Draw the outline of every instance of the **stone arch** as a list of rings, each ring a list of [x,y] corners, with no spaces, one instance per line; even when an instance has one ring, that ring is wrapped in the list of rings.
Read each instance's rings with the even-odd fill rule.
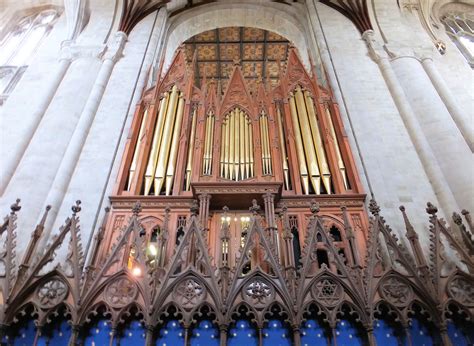
[[[301,55],[302,62],[308,71],[310,68],[310,62],[308,52],[310,46],[308,43],[308,35],[305,29],[311,26],[306,23],[306,16],[302,8],[278,3],[255,3],[243,2],[238,4],[232,3],[214,3],[193,8],[183,12],[176,16],[170,19],[170,24],[166,41],[166,50],[164,54],[163,72],[167,70],[171,63],[174,53],[181,43],[197,34],[211,29],[235,26],[242,26],[253,27],[274,32],[286,38],[295,45]]]

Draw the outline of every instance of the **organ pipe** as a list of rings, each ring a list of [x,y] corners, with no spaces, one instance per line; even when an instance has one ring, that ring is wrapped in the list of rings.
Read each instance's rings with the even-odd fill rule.
[[[293,93],[290,93],[290,109],[294,133],[299,165],[300,174],[304,192],[307,196],[309,193],[309,180],[304,150],[298,118],[298,115],[296,107],[296,102]]]
[[[245,116],[244,117],[244,137],[243,135],[244,141],[244,148],[245,152],[244,159],[245,168],[244,173],[245,171],[245,177],[250,177],[250,150],[249,137],[249,133],[251,130],[251,128]]]
[[[210,118],[209,114],[206,118],[205,132],[204,143],[203,163],[203,175],[206,175],[207,172],[208,156],[209,135],[210,127]]]
[[[220,171],[223,178],[237,181],[247,179],[251,177],[253,172],[251,154],[253,151],[253,145],[250,134],[252,130],[251,124],[246,114],[238,108],[234,108],[224,119],[222,125],[221,158],[221,167]]]
[[[235,126],[235,113],[233,110],[231,113],[231,117],[229,118],[230,126],[230,130],[229,149],[230,147],[229,154],[229,175],[228,179],[234,179],[234,168],[233,170],[234,162],[234,144],[235,132],[234,134]]]
[[[224,176],[225,155],[225,144],[223,144],[222,146],[221,144],[220,157],[220,175],[223,176]],[[225,120],[222,125],[221,138],[221,142],[224,143],[226,142],[226,125]]]
[[[150,191],[152,185],[155,172],[158,158],[158,153],[162,137],[163,125],[164,123],[169,101],[169,95],[166,91],[163,98],[160,103],[158,116],[156,122],[153,137],[151,149],[147,165],[145,176],[145,181],[144,194],[148,195]]]
[[[239,172],[240,152],[240,148],[239,144],[240,140],[240,135],[239,130],[240,126],[240,122],[241,110],[237,109],[234,116],[235,129],[234,142],[234,169],[235,173],[234,176],[236,181],[240,180],[239,179]]]
[[[268,175],[272,174],[271,163],[271,158],[269,138],[268,125],[268,118],[266,114],[262,111],[260,118],[260,128],[262,148],[262,160],[263,174]]]
[[[127,190],[130,190],[131,185],[135,172],[137,164],[139,153],[142,146],[142,142],[141,140],[145,132],[145,128],[148,117],[149,112],[147,107],[144,111],[144,112],[139,131],[135,148],[131,164],[129,170],[129,175],[128,179]]]
[[[173,126],[175,121],[178,102],[178,95],[179,91],[175,85],[172,90],[166,116],[160,148],[159,147],[158,160],[156,165],[156,169],[154,177],[154,192],[155,196],[159,195],[165,181],[165,176],[167,168],[166,165],[168,161],[169,157],[170,150],[173,130]]]
[[[197,107],[195,107],[192,116],[192,120],[191,131],[188,144],[188,152],[186,170],[186,186],[185,190],[188,191],[190,190],[191,177],[192,169],[192,162],[194,150],[195,133],[196,129],[197,117]]]
[[[174,127],[168,162],[166,172],[165,193],[166,197],[170,195],[173,184],[175,171],[176,167],[176,163],[178,152],[178,147],[184,110],[184,100],[182,92],[179,97],[179,98]]]
[[[254,175],[254,162],[253,143],[253,129],[252,122],[253,121],[249,120],[248,130],[249,136],[248,142],[249,146],[249,161],[250,173],[249,177],[253,177]]]
[[[228,177],[229,175],[229,162],[230,149],[229,145],[230,137],[230,124],[228,118],[224,121],[225,125],[225,129],[224,150],[225,154],[224,157],[224,173],[223,177]]]
[[[241,110],[239,118],[240,123],[239,130],[240,128],[239,141],[240,146],[239,153],[240,151],[239,164],[240,172],[239,172],[242,179],[245,179],[246,176],[245,171],[245,132],[246,122],[245,115]]]
[[[309,92],[305,91],[304,94],[309,117],[314,146],[316,150],[319,167],[322,177],[323,184],[328,194],[332,193],[331,192],[331,176],[323,144],[321,137],[321,133],[317,119],[315,110],[313,100],[310,95]]]
[[[341,176],[342,176],[345,189],[348,189],[348,184],[346,170],[342,157],[340,149],[336,135],[330,111],[327,104],[325,104],[326,118],[327,116],[329,126],[330,128],[330,133],[333,139],[336,151],[337,160],[338,162],[338,166]]]
[[[204,148],[203,163],[203,175],[211,175],[212,171],[213,144],[214,126],[215,117],[212,111],[209,111],[206,121],[205,140]]]
[[[284,177],[285,185],[285,189],[288,190],[290,189],[289,184],[289,168],[287,155],[285,142],[285,138],[283,128],[283,122],[280,108],[281,107],[277,106],[277,118],[279,134],[280,142],[280,150],[282,158],[282,162]]]
[[[296,90],[295,95],[298,117],[300,123],[304,148],[310,179],[315,192],[319,195],[320,194],[321,178],[316,156],[314,145],[312,140],[312,136],[307,113],[306,106],[304,99],[303,93],[299,85]]]

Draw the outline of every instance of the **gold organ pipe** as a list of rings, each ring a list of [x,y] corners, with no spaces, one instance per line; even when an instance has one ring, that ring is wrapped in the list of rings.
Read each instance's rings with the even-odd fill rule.
[[[185,102],[184,101],[183,93],[180,93],[175,120],[174,128],[172,136],[172,141],[171,145],[166,173],[165,191],[165,195],[169,197],[173,184],[175,171],[176,167],[176,163],[178,152],[178,147],[180,138],[182,119],[183,119],[184,107]]]
[[[214,128],[215,122],[215,118],[213,114],[212,113],[210,120],[210,132],[209,137],[208,156],[208,170],[207,174],[210,175],[212,174],[212,166],[213,150]]]
[[[150,191],[152,185],[157,163],[159,149],[162,137],[163,126],[169,102],[169,93],[165,92],[163,98],[160,103],[159,111],[154,131],[151,149],[147,165],[145,176],[145,182],[144,195],[148,195]]]
[[[234,149],[235,131],[234,133],[235,127],[235,113],[236,112],[232,111],[229,118],[230,124],[230,137],[229,144],[230,148],[229,155],[229,179],[233,179],[234,175]]]
[[[228,179],[229,177],[229,153],[230,149],[229,145],[230,139],[230,115],[228,115],[225,120],[226,124],[226,130],[225,143],[224,170],[224,178]]]
[[[250,149],[249,136],[249,126],[247,117],[244,113],[244,144],[245,156],[244,160],[245,164],[245,179],[248,179],[250,175],[250,152],[249,154]]]
[[[245,114],[244,112],[240,112],[239,121],[240,122],[239,127],[239,141],[240,149],[239,164],[241,180],[246,179],[245,176]]]
[[[211,126],[210,127],[211,119],[211,113],[210,111],[207,115],[206,120],[205,139],[203,163],[203,175],[207,175],[208,174],[209,156],[210,138],[210,134]]]
[[[262,114],[259,118],[259,126],[260,132],[261,142],[262,166],[262,172],[265,176],[266,172],[266,165],[265,160],[266,156],[265,151],[265,146],[264,141],[265,141],[264,137],[263,122],[263,116]]]
[[[142,146],[141,138],[142,138],[145,131],[145,128],[148,117],[148,108],[146,108],[143,115],[139,131],[135,148],[131,164],[129,170],[129,175],[128,179],[127,190],[130,190],[131,185],[135,172],[139,154],[141,146]]]
[[[209,113],[208,115],[207,124],[207,128],[206,147],[206,160],[205,173],[203,174],[207,175],[209,174],[210,156],[209,154],[211,146],[211,132],[212,128],[211,127],[212,113]]]
[[[327,160],[326,155],[321,137],[321,133],[317,119],[313,101],[308,91],[304,92],[306,103],[306,105],[310,122],[311,130],[313,137],[314,146],[316,150],[319,166],[320,171],[322,174],[322,180],[325,188],[328,194],[332,193],[331,192],[331,175]]]
[[[335,146],[339,170],[342,176],[344,185],[346,190],[347,190],[348,186],[346,170],[338,142],[333,123],[331,114],[327,104],[325,104],[326,117],[327,117],[331,135],[333,138]]]
[[[249,158],[250,172],[250,176],[248,177],[253,177],[254,175],[254,156],[253,137],[253,130],[252,121],[250,118],[249,123]]]
[[[280,140],[281,154],[282,156],[283,170],[285,182],[285,186],[288,191],[289,187],[289,168],[286,149],[286,144],[285,146],[286,141],[284,136],[283,125],[283,120],[281,115],[281,111],[279,106],[277,106],[277,113],[278,127]]]
[[[268,117],[266,114],[264,117],[264,131],[266,142],[265,140],[266,145],[266,149],[267,159],[266,157],[267,165],[267,174],[272,174],[271,159],[270,141],[269,134],[269,128]]]
[[[169,152],[171,144],[171,138],[173,130],[173,126],[175,121],[177,105],[178,101],[178,90],[175,84],[172,90],[170,99],[168,107],[166,114],[166,118],[163,130],[163,134],[158,155],[158,159],[155,173],[154,178],[154,191],[156,197],[160,194],[164,182],[166,170],[166,166],[169,156]]]
[[[295,93],[296,103],[298,113],[298,117],[301,125],[302,136],[307,162],[311,182],[316,194],[320,194],[321,179],[319,170],[310,127],[304,99],[303,93],[300,87],[298,86]]]
[[[301,136],[300,126],[299,126],[297,109],[296,108],[296,104],[294,95],[291,92],[290,97],[290,108],[294,134],[299,164],[299,168],[304,192],[307,196],[309,193],[309,181],[307,168],[305,158],[303,143]]]
[[[234,141],[235,139],[234,146],[235,148],[234,155],[235,153],[234,160],[235,180],[238,181],[239,179],[239,166],[240,154],[239,137],[239,133],[240,123],[239,118],[241,113],[240,109],[236,109],[236,111],[234,115],[235,130]]]
[[[197,107],[195,107],[193,112],[192,119],[191,131],[188,144],[188,156],[186,168],[186,191],[190,191],[190,187],[192,168],[192,162],[194,150],[195,133],[196,129],[197,117]]]
[[[226,132],[226,126],[225,117],[222,123],[221,136],[221,140],[220,159],[220,176],[223,177],[224,175],[224,168],[225,152]]]

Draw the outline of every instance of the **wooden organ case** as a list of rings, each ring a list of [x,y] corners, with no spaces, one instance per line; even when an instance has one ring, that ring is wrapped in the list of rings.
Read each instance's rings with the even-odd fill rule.
[[[283,223],[287,222],[293,236],[291,253],[297,263],[304,243],[308,221],[311,215],[309,207],[315,200],[321,208],[320,214],[346,261],[353,261],[348,238],[344,231],[349,222],[362,257],[366,247],[367,218],[364,208],[364,195],[338,109],[331,90],[318,84],[316,76],[307,72],[294,47],[289,47],[285,67],[276,86],[257,80],[252,91],[245,79],[239,61],[235,62],[225,89],[215,80],[205,78],[197,84],[192,63],[186,59],[184,48],[179,49],[167,71],[152,88],[145,91],[137,107],[127,142],[106,225],[98,260],[107,256],[121,228],[125,226],[136,201],[140,201],[143,209],[140,215],[146,241],[152,246],[151,256],[157,256],[162,266],[172,256],[186,229],[186,222],[190,216],[190,208],[196,203],[199,208],[199,219],[215,265],[224,259],[229,267],[235,265],[236,250],[242,248],[251,214],[248,207],[262,205],[261,212],[264,225],[273,235],[283,263]],[[330,261],[322,246],[317,260],[330,266]],[[162,229],[167,229],[166,242],[163,246]],[[133,259],[133,247],[129,256]]]

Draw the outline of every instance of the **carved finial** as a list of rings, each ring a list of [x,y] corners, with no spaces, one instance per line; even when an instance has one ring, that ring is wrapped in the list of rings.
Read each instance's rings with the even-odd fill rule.
[[[133,215],[138,216],[138,215],[142,210],[141,202],[140,201],[136,201],[136,202],[133,208],[132,209]]]
[[[402,204],[399,208],[402,213],[405,224],[406,229],[407,233],[406,233],[408,238],[417,236],[417,234],[414,229],[407,216],[405,210],[405,208]]]
[[[21,206],[19,204],[21,200],[19,198],[17,199],[16,199],[15,203],[12,204],[10,208],[11,210],[11,214],[15,214],[17,212],[21,209]]]
[[[452,217],[453,220],[456,225],[460,226],[462,224],[462,220],[461,215],[455,212],[453,212]]]
[[[192,217],[193,216],[197,216],[199,211],[199,207],[198,202],[195,198],[192,202],[190,209]]]
[[[169,205],[166,205],[165,210],[165,214],[169,214],[171,211],[171,209]]]
[[[431,215],[435,215],[436,214],[438,210],[436,206],[435,206],[430,202],[428,202],[427,205],[426,212]]]
[[[45,209],[48,213],[51,209],[51,205],[47,205]]]
[[[224,213],[228,213],[229,212],[229,208],[226,206],[225,206],[221,209],[223,209]]]
[[[379,216],[380,210],[380,208],[375,200],[376,199],[371,199],[369,203],[369,210],[373,216]]]
[[[71,209],[73,213],[73,215],[75,215],[79,212],[80,212],[82,208],[80,207],[81,203],[81,202],[82,201],[78,200],[74,203],[76,204],[72,206]]]
[[[109,213],[111,209],[110,210],[110,206],[109,208],[108,206],[104,208],[105,213]]]
[[[255,215],[259,213],[257,212],[259,212],[261,208],[258,204],[256,199],[253,199],[252,202],[252,206],[248,209]]]
[[[235,66],[239,66],[240,64],[240,59],[236,58],[234,59],[233,60],[233,65]]]
[[[317,203],[317,202],[313,200],[311,203],[310,207],[311,213],[315,216],[319,213],[320,209],[319,203]]]

